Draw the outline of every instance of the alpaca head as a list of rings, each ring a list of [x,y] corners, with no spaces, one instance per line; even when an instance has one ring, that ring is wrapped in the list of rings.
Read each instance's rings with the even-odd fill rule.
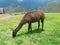
[[[13,30],[12,35],[14,37],[16,37],[16,31]]]

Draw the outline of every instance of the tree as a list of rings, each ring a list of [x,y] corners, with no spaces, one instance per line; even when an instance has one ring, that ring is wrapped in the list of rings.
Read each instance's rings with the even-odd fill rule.
[[[24,7],[20,6],[19,6],[17,7],[16,7],[14,12],[25,12],[26,11]]]

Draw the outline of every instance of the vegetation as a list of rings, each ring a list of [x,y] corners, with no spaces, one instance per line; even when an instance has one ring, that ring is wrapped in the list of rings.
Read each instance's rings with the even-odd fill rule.
[[[60,9],[60,3],[55,2],[51,2],[41,8],[40,9],[44,10],[45,12],[49,12],[52,13],[50,12],[57,13],[55,12],[59,13],[60,11],[59,7]]]
[[[13,13],[24,12],[26,11],[24,7],[20,6],[14,7],[16,6],[9,6],[5,8],[4,7],[5,13],[11,14],[9,13]]]
[[[20,7],[16,7],[14,12],[24,12],[26,10],[24,8],[19,6]]]
[[[55,12],[59,13],[60,11],[60,3],[56,2],[52,1],[54,2],[50,2],[46,5],[35,8],[33,8],[35,6],[31,7],[32,9],[28,9],[30,10],[23,8],[25,7],[20,6],[14,7],[16,6],[10,6],[3,9],[5,9],[5,13],[9,13],[18,12],[23,12],[36,10],[38,9],[39,11],[39,9],[45,11],[43,12],[48,12],[52,13],[50,12],[57,13]]]
[[[45,13],[46,16],[45,16],[45,26],[44,26],[44,31],[41,30],[41,26],[39,31],[36,30],[37,29],[37,22],[32,24],[33,32],[32,33],[27,33],[29,31],[27,29],[28,28],[28,24],[26,24],[21,28],[21,30],[17,33],[17,36],[15,38],[12,38],[12,30],[15,29],[19,22],[21,21],[22,18],[24,15],[9,16],[8,14],[7,17],[3,15],[0,15],[0,45],[60,45],[60,13]],[[8,17],[8,18],[7,18]]]

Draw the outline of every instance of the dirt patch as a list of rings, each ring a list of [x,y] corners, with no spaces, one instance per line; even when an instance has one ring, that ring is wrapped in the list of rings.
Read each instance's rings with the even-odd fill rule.
[[[3,15],[1,16],[0,17],[0,21],[3,20],[7,19],[13,16],[9,15]]]

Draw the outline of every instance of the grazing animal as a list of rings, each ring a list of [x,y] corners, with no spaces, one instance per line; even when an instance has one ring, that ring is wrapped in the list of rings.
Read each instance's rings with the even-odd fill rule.
[[[16,35],[16,34],[19,30],[19,28],[20,30],[22,26],[26,23],[28,23],[28,32],[31,31],[32,33],[32,30],[31,23],[36,22],[38,22],[38,29],[39,31],[40,23],[40,19],[42,24],[42,29],[43,31],[44,21],[45,17],[44,12],[39,10],[40,11],[37,11],[27,12],[19,24],[16,28],[17,29],[13,30],[13,34],[12,34],[14,38]]]

